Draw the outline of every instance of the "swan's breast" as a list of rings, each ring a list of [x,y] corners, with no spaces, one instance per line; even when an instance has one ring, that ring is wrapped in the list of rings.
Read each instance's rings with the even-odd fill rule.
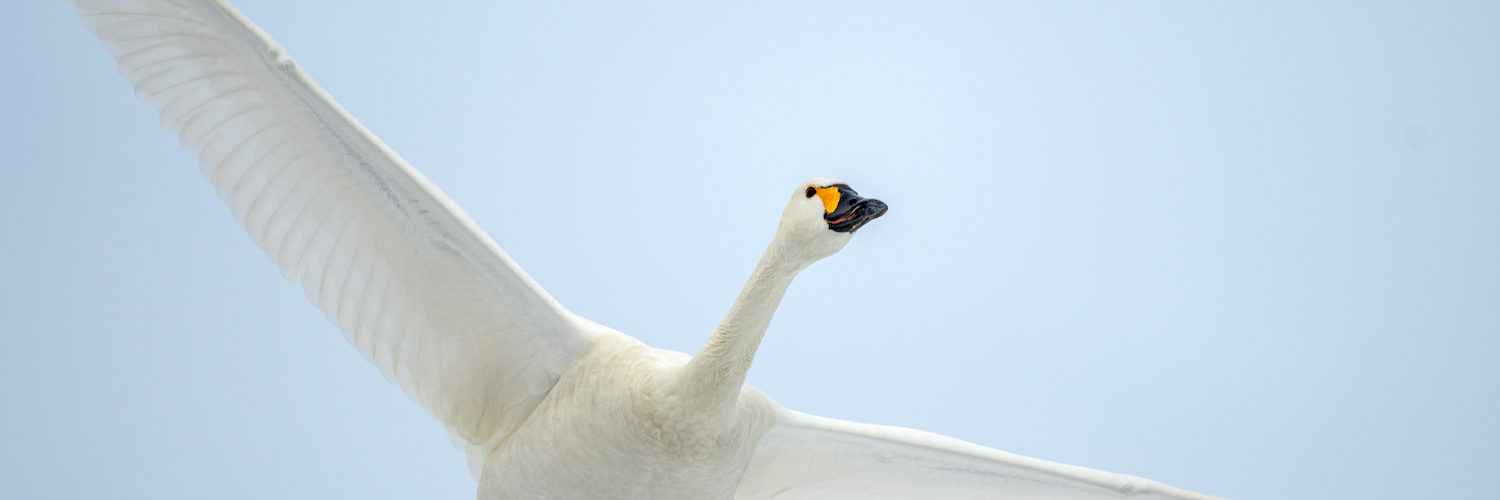
[[[601,335],[582,358],[563,374],[549,395],[521,427],[487,456],[480,486],[480,499],[545,496],[559,498],[731,498],[758,441],[772,423],[771,403],[756,390],[744,390],[737,413],[726,418],[706,418],[681,404],[681,399],[665,391],[661,380],[689,359],[685,354],[653,349],[625,335]]]

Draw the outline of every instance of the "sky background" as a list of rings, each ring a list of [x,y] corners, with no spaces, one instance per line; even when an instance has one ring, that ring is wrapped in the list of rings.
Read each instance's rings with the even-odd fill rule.
[[[722,316],[772,234],[788,193],[807,177],[834,176],[893,207],[842,251],[799,276],[762,345],[748,380],[788,407],[818,415],[925,429],[1020,454],[1134,475],[1233,499],[1494,498],[1500,448],[1500,3],[1478,2],[1084,2],[763,2],[705,6],[681,3],[242,1],[238,7],[280,42],[349,111],[455,199],[528,272],[569,309],[659,347],[694,352]],[[0,30],[0,258],[9,263],[0,282],[0,497],[21,498],[472,498],[476,486],[437,422],[384,381],[259,253],[199,175],[196,163],[135,99],[111,61],[63,1],[12,2]]]

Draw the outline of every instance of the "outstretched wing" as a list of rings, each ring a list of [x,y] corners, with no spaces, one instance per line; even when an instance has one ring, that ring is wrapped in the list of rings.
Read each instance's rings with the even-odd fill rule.
[[[737,492],[736,499],[907,498],[1069,500],[1116,498],[1206,500],[1214,498],[1139,478],[1039,460],[990,449],[945,436],[905,428],[862,424],[814,416],[778,408],[776,426],[763,437]]]
[[[262,31],[226,3],[212,0],[73,0],[88,28],[100,39],[141,101],[161,115],[161,123],[198,157],[202,171],[236,218],[291,282],[300,283],[307,296],[384,375],[443,422],[455,436],[473,446],[512,432],[588,345],[593,334],[540,288],[444,194],[345,112]]]

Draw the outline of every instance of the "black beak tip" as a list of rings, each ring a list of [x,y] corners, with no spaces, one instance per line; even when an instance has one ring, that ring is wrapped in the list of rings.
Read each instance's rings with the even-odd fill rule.
[[[870,212],[869,218],[872,219],[880,217],[888,211],[888,205],[877,199],[866,199],[863,204]]]

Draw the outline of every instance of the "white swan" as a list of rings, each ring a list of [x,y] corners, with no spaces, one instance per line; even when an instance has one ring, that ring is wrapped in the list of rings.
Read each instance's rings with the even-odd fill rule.
[[[884,213],[885,207],[837,181],[817,178],[798,185],[783,213],[777,233],[726,317],[695,357],[651,348],[623,334],[570,314],[530,279],[456,205],[340,108],[267,35],[223,2],[207,0],[74,0],[88,28],[100,38],[140,97],[200,160],[201,170],[254,240],[381,372],[439,419],[469,456],[481,498],[547,497],[552,498],[824,498],[833,497],[1210,498],[1147,480],[1021,457],[921,431],[837,421],[788,411],[743,382],[774,310],[797,272],[842,248],[859,227]]]

